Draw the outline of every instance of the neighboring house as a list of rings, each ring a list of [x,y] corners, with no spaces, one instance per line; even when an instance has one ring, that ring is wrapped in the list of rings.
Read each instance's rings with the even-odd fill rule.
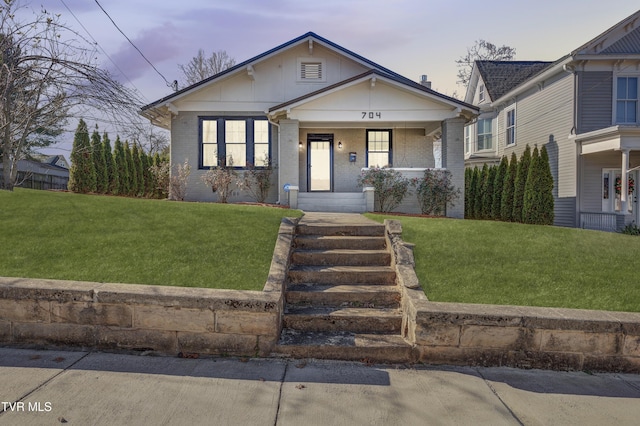
[[[358,187],[357,180],[363,168],[391,165],[409,176],[420,176],[425,168],[443,167],[452,171],[454,185],[462,189],[464,184],[463,126],[477,115],[477,107],[434,91],[426,84],[419,84],[313,33],[308,33],[142,108],[141,114],[154,124],[171,130],[171,164],[176,165],[188,160],[192,166],[186,200],[213,201],[216,195],[201,182],[201,176],[213,165],[233,159],[233,166],[242,171],[248,164],[263,165],[267,155],[277,167],[269,201],[307,210],[346,211],[372,210],[373,194]],[[447,209],[447,216],[463,217],[464,199]],[[417,203],[406,202],[398,210],[416,211]],[[242,192],[233,194],[236,200],[247,199]]]
[[[467,167],[485,164],[496,164],[504,156],[510,157],[513,151],[520,157],[527,144],[532,148],[547,145],[554,180],[555,225],[608,230],[616,230],[632,222],[640,223],[640,211],[637,194],[638,170],[640,166],[640,101],[638,87],[640,76],[640,10],[555,62],[511,62],[477,61],[474,67],[464,102],[479,105],[480,113],[477,121],[465,128],[465,160]]]
[[[66,190],[68,185],[69,177],[69,164],[63,156],[58,155],[52,156],[43,156],[33,159],[19,160],[17,164],[18,170],[16,185],[17,187],[46,190]],[[2,173],[3,165],[0,161],[0,187],[3,183],[3,177]]]

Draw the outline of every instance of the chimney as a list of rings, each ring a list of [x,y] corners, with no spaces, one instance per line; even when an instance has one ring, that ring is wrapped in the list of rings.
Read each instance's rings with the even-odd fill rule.
[[[420,78],[420,84],[430,89],[431,87],[431,83],[428,79],[427,75],[423,74]]]

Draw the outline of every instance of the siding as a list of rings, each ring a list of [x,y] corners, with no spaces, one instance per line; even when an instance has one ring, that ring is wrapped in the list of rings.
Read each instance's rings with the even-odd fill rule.
[[[612,123],[612,103],[613,89],[612,72],[608,71],[590,71],[588,72],[578,72],[577,133],[580,134],[604,128],[610,127]]]
[[[575,226],[576,179],[577,167],[575,143],[568,139],[573,126],[573,108],[574,80],[573,75],[562,72],[548,79],[541,88],[533,89],[519,96],[515,101],[516,115],[516,144],[512,147],[506,147],[505,125],[507,112],[514,104],[509,104],[502,107],[498,115],[497,122],[498,155],[510,157],[514,151],[519,159],[528,144],[532,150],[537,145],[539,149],[546,144],[554,182],[555,216],[555,224],[562,226]]]

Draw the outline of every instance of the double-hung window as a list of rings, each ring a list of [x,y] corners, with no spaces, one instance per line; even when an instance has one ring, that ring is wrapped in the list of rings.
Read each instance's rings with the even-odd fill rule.
[[[260,168],[269,164],[270,133],[268,120],[261,118],[215,117],[201,117],[200,122],[200,168],[208,168],[220,165],[225,165],[242,168],[247,167],[250,163]]]
[[[479,119],[477,127],[477,150],[488,150],[492,149],[492,119]]]
[[[471,126],[465,126],[464,131],[465,149],[465,153],[470,153],[471,148],[470,144],[470,130]]]
[[[515,137],[516,113],[515,109],[511,109],[506,112],[506,127],[505,131],[506,135],[506,146],[515,145]]]
[[[392,165],[391,136],[391,130],[366,130],[367,154],[367,167],[383,167]]]
[[[638,121],[638,77],[618,77],[616,83],[617,83],[616,94],[616,118],[615,120],[616,124],[636,124]]]

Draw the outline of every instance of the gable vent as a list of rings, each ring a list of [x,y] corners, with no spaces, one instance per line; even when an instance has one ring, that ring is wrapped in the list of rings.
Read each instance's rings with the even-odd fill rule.
[[[323,80],[323,70],[321,62],[302,62],[300,72],[301,70],[300,78],[304,80]]]

